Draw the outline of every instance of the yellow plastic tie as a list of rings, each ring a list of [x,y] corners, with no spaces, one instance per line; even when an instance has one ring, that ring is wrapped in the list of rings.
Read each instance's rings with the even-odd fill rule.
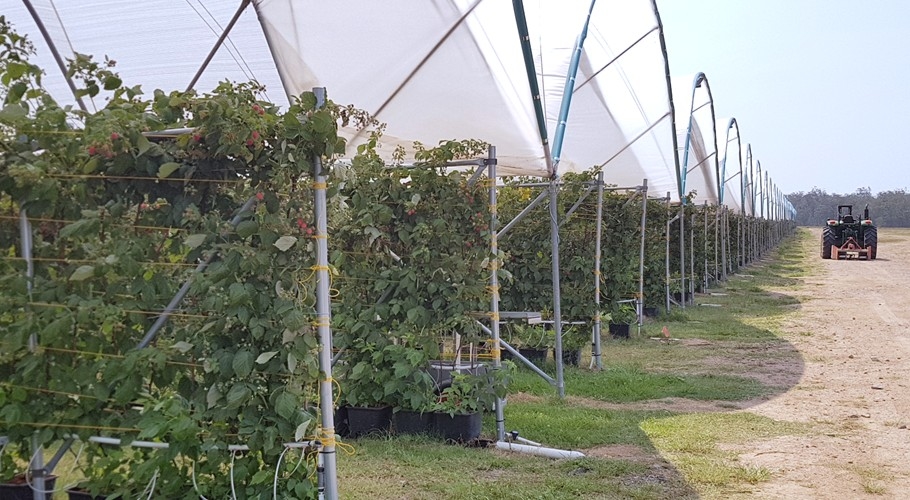
[[[332,379],[332,381],[337,388],[337,391],[335,395],[335,399],[333,402],[333,407],[338,407],[338,402],[340,401],[341,391],[342,393],[340,382],[335,379]]]
[[[349,455],[354,455],[356,452],[355,448],[351,445],[343,442],[337,439],[334,428],[324,428],[318,427],[314,436],[309,436],[304,439],[311,440],[319,440],[322,444],[323,447],[335,447],[344,451]]]
[[[312,184],[312,188],[316,190],[323,190],[327,189],[327,184],[324,182],[315,182]]]
[[[318,438],[324,447],[335,447],[337,443],[337,439],[335,433],[334,428],[319,428]]]

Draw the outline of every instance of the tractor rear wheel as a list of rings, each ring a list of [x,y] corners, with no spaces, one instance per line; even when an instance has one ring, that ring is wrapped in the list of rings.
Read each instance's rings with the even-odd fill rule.
[[[864,232],[864,246],[867,250],[868,255],[868,259],[873,260],[876,258],[877,242],[877,229],[874,225],[866,228]]]
[[[821,259],[830,259],[831,257],[832,246],[834,245],[836,238],[833,230],[829,227],[823,228],[821,247]]]

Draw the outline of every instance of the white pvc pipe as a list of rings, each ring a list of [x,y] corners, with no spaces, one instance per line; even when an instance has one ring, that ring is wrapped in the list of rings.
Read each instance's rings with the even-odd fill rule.
[[[504,441],[496,441],[496,448],[503,450],[529,454],[558,459],[576,459],[586,457],[583,453],[577,451],[563,450],[539,446],[535,446],[520,444]]]
[[[169,444],[161,442],[137,441],[133,441],[126,444],[128,446],[144,448],[165,449],[169,448]],[[88,438],[89,441],[94,443],[111,445],[116,446],[124,446],[122,440],[116,438],[97,436],[93,436]]]

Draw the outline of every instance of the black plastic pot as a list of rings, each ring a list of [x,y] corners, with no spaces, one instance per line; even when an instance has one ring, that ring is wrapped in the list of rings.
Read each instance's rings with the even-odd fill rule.
[[[349,437],[350,435],[348,424],[348,415],[347,411],[348,407],[342,406],[335,409],[334,416],[334,421],[336,432],[339,435],[343,437]]]
[[[620,324],[610,323],[608,329],[609,327],[609,332],[612,338],[619,339],[628,339],[630,336],[630,324]]]
[[[659,314],[659,308],[657,307],[645,307],[644,306],[643,311],[644,316],[649,317],[657,317]]]
[[[528,348],[519,348],[518,351],[520,354],[530,361],[535,363],[544,362],[547,358],[548,349]]]
[[[66,491],[68,495],[68,500],[106,500],[107,497],[104,495],[93,495],[84,490],[78,489],[70,489]]]
[[[34,483],[32,479],[31,485],[25,481],[25,476],[16,476],[12,482],[0,484],[0,500],[33,500],[35,497],[32,487]],[[51,500],[53,494],[49,492],[54,489],[57,476],[51,476],[45,477],[45,491],[49,491],[44,496],[47,500]]]
[[[435,433],[447,441],[462,443],[470,441],[479,437],[482,429],[482,412],[451,415],[448,413],[437,412],[433,414],[433,428]]]
[[[688,304],[688,303],[692,302],[693,298],[694,298],[692,292],[685,292],[685,295],[681,292],[674,292],[673,294],[674,300],[680,303],[684,303]]]
[[[580,362],[581,354],[581,349],[574,349],[570,350],[563,350],[562,357],[564,365],[578,366]]]
[[[371,434],[389,433],[391,429],[392,408],[390,406],[380,407],[362,407],[348,406],[347,413],[348,432],[351,437],[359,437]]]
[[[432,432],[432,420],[433,414],[430,412],[420,412],[409,410],[401,410],[394,413],[392,419],[393,426],[396,434],[404,435],[425,434]]]

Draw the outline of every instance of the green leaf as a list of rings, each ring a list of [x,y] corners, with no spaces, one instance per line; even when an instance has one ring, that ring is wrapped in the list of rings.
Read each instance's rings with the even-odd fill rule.
[[[232,366],[233,371],[238,377],[243,378],[247,377],[252,372],[254,359],[251,351],[246,350],[242,350],[237,352],[233,359]]]
[[[257,222],[252,220],[244,220],[239,223],[236,228],[237,234],[242,238],[246,238],[254,234],[259,231],[259,226]]]
[[[301,441],[305,437],[306,437],[312,421],[312,419],[308,419],[308,420],[298,425],[295,431],[295,441]]]
[[[277,396],[275,404],[275,411],[282,417],[290,420],[298,411],[297,399],[293,395],[286,391],[284,391]]]
[[[270,482],[272,479],[273,473],[268,469],[262,469],[255,473],[252,478],[250,484],[254,485],[261,484],[271,484]]]
[[[0,120],[12,120],[18,118],[22,118],[27,116],[28,112],[26,108],[19,104],[6,104],[0,112]]]
[[[72,326],[72,322],[70,317],[67,316],[58,318],[53,321],[44,328],[43,335],[55,337],[54,336],[71,333]]]
[[[288,353],[287,363],[288,369],[290,373],[295,373],[298,363],[297,357],[292,353]]]
[[[237,409],[251,397],[252,393],[250,389],[246,384],[239,383],[232,386],[226,397],[226,409]]]
[[[121,86],[122,82],[121,79],[113,75],[110,75],[105,78],[103,86],[106,91],[114,90]]]
[[[222,396],[218,388],[217,384],[213,384],[209,389],[206,396],[207,407],[210,409],[216,406],[219,402]]]
[[[100,228],[100,220],[93,218],[89,219],[82,219],[72,223],[62,228],[59,233],[60,237],[65,238],[91,235],[97,233]]]
[[[293,310],[284,317],[282,321],[285,327],[290,330],[294,331],[298,331],[303,328],[306,323],[306,315],[302,311],[298,310]]]
[[[281,251],[284,252],[291,248],[297,241],[297,238],[293,236],[281,236],[273,245]]]
[[[169,162],[161,165],[158,170],[158,175],[157,173],[158,178],[166,178],[170,176],[174,172],[180,168],[180,164],[173,162]]]
[[[207,235],[205,234],[194,234],[186,237],[184,241],[184,245],[190,249],[194,249],[198,247],[204,243],[206,239]]]
[[[84,174],[89,174],[95,171],[98,167],[100,163],[98,157],[92,157],[84,164],[82,170]]]
[[[7,102],[13,103],[20,101],[21,97],[25,94],[28,89],[28,87],[25,82],[17,82],[9,87],[7,98]]]
[[[377,228],[373,227],[368,227],[363,230],[365,235],[366,234],[370,236],[370,244],[372,244],[381,234],[381,233]]]
[[[360,361],[355,365],[351,371],[351,378],[356,380],[362,377],[366,371],[368,374],[370,371],[370,364],[364,361]]]
[[[17,79],[22,77],[25,73],[28,68],[28,65],[24,63],[15,61],[8,61],[6,70],[11,79]]]
[[[315,109],[317,102],[316,98],[314,93],[310,91],[306,91],[299,96],[299,103],[301,107],[305,110],[310,110]]]
[[[265,364],[275,356],[279,352],[275,351],[270,351],[268,352],[263,352],[257,357],[255,362],[258,364]]]
[[[148,138],[143,135],[139,135],[136,141],[137,152],[140,156],[147,152],[151,147],[151,143]]]
[[[69,281],[83,281],[90,278],[94,275],[95,266],[87,265],[83,265],[76,269],[73,273],[69,278]]]
[[[412,308],[408,310],[406,315],[409,322],[414,323],[415,323],[419,320],[420,316],[420,311],[416,308]]]
[[[183,341],[177,341],[172,347],[182,354],[184,354],[193,348],[193,345],[187,342]]]

